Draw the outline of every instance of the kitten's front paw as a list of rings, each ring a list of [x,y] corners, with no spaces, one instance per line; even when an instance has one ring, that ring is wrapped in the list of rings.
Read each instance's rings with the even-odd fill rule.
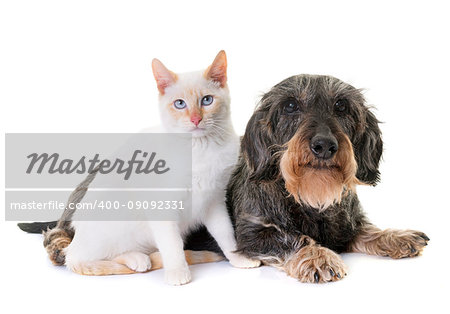
[[[171,285],[182,285],[190,282],[191,280],[191,275],[188,267],[186,265],[186,267],[175,269],[166,269],[165,272],[165,282]]]
[[[257,260],[250,259],[242,255],[235,253],[230,253],[229,255],[228,253],[228,258],[232,266],[239,268],[253,268],[258,267],[261,265],[261,261]]]
[[[116,262],[125,265],[129,268],[137,272],[145,272],[151,269],[151,263],[149,255],[139,252],[128,252],[118,256],[113,260]]]

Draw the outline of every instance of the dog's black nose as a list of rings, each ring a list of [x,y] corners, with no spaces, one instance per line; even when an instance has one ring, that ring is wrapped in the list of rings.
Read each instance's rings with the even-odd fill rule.
[[[338,145],[337,141],[334,137],[327,137],[319,135],[315,135],[312,139],[310,143],[310,148],[314,155],[318,158],[325,159],[329,159],[333,157],[338,150]]]

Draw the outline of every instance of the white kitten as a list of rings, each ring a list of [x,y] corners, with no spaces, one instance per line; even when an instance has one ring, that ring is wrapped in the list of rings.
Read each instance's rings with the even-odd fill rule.
[[[97,275],[142,272],[158,267],[151,265],[149,253],[159,250],[164,265],[166,282],[175,285],[185,284],[191,280],[188,262],[193,263],[211,260],[211,254],[193,253],[185,254],[183,250],[183,237],[203,223],[216,240],[226,257],[233,266],[246,268],[259,266],[260,262],[248,259],[233,252],[236,248],[233,228],[225,204],[225,194],[226,186],[238,157],[239,139],[233,129],[230,117],[230,101],[226,73],[227,65],[225,52],[221,51],[210,66],[205,71],[182,74],[176,74],[170,71],[157,59],[153,60],[152,67],[160,95],[159,102],[163,130],[170,133],[192,132],[192,217],[188,220],[178,221],[73,221],[72,226],[75,232],[72,242],[65,250],[65,265],[76,273]]]

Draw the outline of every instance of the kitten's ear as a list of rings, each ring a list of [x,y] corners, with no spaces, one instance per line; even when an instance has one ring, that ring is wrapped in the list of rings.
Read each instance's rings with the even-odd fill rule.
[[[177,81],[177,75],[166,68],[162,62],[155,58],[155,59],[152,60],[152,68],[159,92],[163,95],[165,93],[165,89],[169,86],[173,84]]]
[[[219,83],[221,87],[225,87],[227,80],[227,61],[226,54],[224,50],[221,50],[217,55],[215,59],[212,64],[208,67],[204,73],[204,76],[209,80],[211,80]]]

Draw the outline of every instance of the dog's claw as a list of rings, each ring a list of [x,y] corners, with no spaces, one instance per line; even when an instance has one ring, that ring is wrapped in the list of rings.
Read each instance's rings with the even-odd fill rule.
[[[316,272],[315,271],[314,278],[315,282],[318,283],[319,283],[319,274]]]
[[[427,235],[423,234],[420,236],[426,241],[430,241],[430,239]]]
[[[333,269],[330,269],[330,275],[333,277],[336,275]]]
[[[337,276],[340,280],[342,278],[340,273],[337,273]]]
[[[413,253],[413,254],[417,252],[417,250],[413,247],[410,248],[411,253]]]

